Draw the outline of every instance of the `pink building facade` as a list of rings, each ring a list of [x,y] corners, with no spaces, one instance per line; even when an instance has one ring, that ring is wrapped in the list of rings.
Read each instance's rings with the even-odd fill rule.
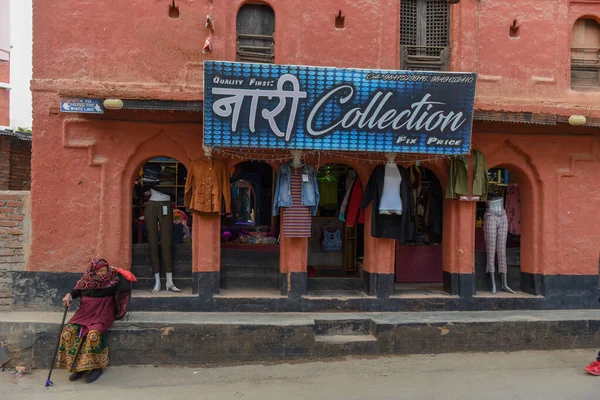
[[[32,229],[25,271],[14,275],[53,283],[48,287],[66,288],[92,257],[102,257],[125,269],[134,265],[132,190],[141,167],[156,157],[170,157],[188,168],[194,160],[204,157],[202,113],[198,105],[203,99],[203,61],[208,60],[239,60],[241,55],[238,14],[247,1],[171,1],[95,2],[59,0],[52,2],[34,0],[33,105],[33,146],[31,200]],[[506,170],[519,186],[521,210],[517,271],[514,277],[524,307],[590,306],[598,283],[600,240],[600,177],[600,90],[598,83],[596,27],[600,21],[600,2],[592,0],[566,1],[512,1],[502,2],[463,0],[456,4],[430,0],[431,6],[447,10],[447,52],[436,59],[443,70],[478,73],[472,146],[485,154],[488,168]],[[403,25],[401,7],[429,7],[418,1],[273,1],[256,3],[270,7],[274,15],[271,59],[273,63],[351,68],[403,69],[407,64],[411,45],[405,45],[400,32],[433,28]],[[484,266],[478,265],[478,203],[444,199],[440,274],[447,304],[470,307],[472,296],[487,292]],[[399,262],[397,241],[370,237],[370,213],[367,209],[359,272],[366,296],[377,304],[405,310],[401,289],[394,285]],[[222,259],[222,221],[218,216],[193,215],[190,268],[194,296],[211,299],[218,294]],[[281,296],[295,298],[307,295],[309,241],[297,238],[282,238],[278,247]],[[97,115],[65,113],[60,110],[61,98],[121,99],[131,106]],[[310,164],[345,164],[355,169],[364,185],[375,165],[326,153],[305,158]],[[444,189],[448,184],[448,159],[422,162],[438,179]],[[220,155],[232,169],[243,160]],[[484,298],[474,307],[483,309],[497,300]],[[365,154],[365,159],[383,161],[382,155]],[[202,53],[207,37],[211,50]],[[215,31],[205,25],[209,15]],[[265,159],[275,168],[282,162]],[[586,123],[575,126],[583,116]]]

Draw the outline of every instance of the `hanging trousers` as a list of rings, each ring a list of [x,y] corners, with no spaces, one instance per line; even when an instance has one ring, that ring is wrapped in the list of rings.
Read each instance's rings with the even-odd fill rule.
[[[160,273],[160,265],[159,250],[162,250],[163,264],[166,272],[172,272],[172,245],[173,223],[173,210],[170,202],[148,201],[144,210],[144,217],[146,229],[148,236],[148,243],[153,273]],[[166,207],[166,216],[163,208]],[[159,234],[160,236],[160,245],[159,242]]]
[[[484,235],[486,244],[487,260],[487,273],[495,273],[495,255],[498,254],[498,269],[500,273],[507,273],[507,268],[506,247],[508,231],[508,223],[507,216],[505,211],[495,211],[487,210],[484,217]]]

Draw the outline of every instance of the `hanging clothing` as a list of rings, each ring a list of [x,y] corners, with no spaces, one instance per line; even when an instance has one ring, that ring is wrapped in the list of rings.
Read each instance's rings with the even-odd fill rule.
[[[452,199],[459,195],[469,195],[468,180],[468,164],[467,160],[463,155],[450,159],[448,182],[446,190],[446,198]]]
[[[192,162],[188,171],[185,188],[185,207],[192,211],[211,213],[220,213],[222,209],[222,202],[224,198],[225,212],[230,214],[231,192],[229,174],[224,161],[212,158],[207,160],[203,159],[199,159]]]
[[[313,217],[316,215],[320,199],[320,195],[315,173],[314,168],[309,165],[305,164],[301,167],[301,205],[310,208]],[[272,213],[273,217],[279,215],[279,208],[288,208],[292,206],[291,187],[291,161],[280,166],[277,177],[275,191]]]
[[[319,187],[320,199],[319,206],[326,206],[328,205],[337,207],[338,201],[338,181],[319,180],[318,183]]]
[[[386,163],[384,169],[384,176],[383,189],[379,205],[379,214],[402,214],[403,210],[402,204],[402,200],[400,196],[400,189],[402,178],[397,165],[392,163]]]
[[[324,252],[331,251],[342,251],[342,242],[341,233],[339,229],[337,229],[332,232],[327,229],[323,229],[322,249]]]
[[[371,235],[377,238],[383,238],[396,239],[401,241],[405,241],[413,239],[414,233],[414,214],[411,212],[406,212],[400,215],[396,214],[389,215],[379,213],[379,206],[383,192],[385,173],[385,165],[378,165],[374,170],[371,175],[361,201],[360,207],[365,210],[372,202],[372,212]],[[401,177],[400,187],[398,188],[402,204],[402,209],[407,210],[413,210],[414,205],[413,200],[409,172],[404,167],[398,167]]]
[[[311,208],[302,205],[303,175],[303,168],[292,168],[290,170],[290,184],[291,206],[282,209],[282,229],[284,237],[311,237]]]
[[[509,184],[507,188],[506,195],[506,203],[505,208],[507,213],[508,221],[508,232],[514,235],[521,235],[521,227],[520,204],[520,193],[518,185],[514,184]]]
[[[474,165],[474,177],[472,191],[472,196],[480,196],[480,201],[487,201],[488,183],[488,173],[486,159],[485,154],[477,150],[475,150],[473,159]]]
[[[359,224],[364,224],[364,209],[360,208],[361,200],[363,196],[363,189],[361,181],[357,177],[354,182],[351,193],[347,210],[346,221],[346,226],[350,227],[354,227],[358,219]]]
[[[426,220],[425,224],[429,227],[430,236],[435,235],[436,238],[430,237],[433,241],[437,242],[441,240],[443,216],[443,194],[441,185],[438,179],[433,176],[430,185]],[[438,240],[433,240],[437,238]]]
[[[353,188],[354,182],[356,179],[356,172],[354,169],[350,169],[346,177],[346,184],[345,186],[346,190],[339,212],[338,217],[340,221],[345,221],[345,216],[347,211],[348,203]]]

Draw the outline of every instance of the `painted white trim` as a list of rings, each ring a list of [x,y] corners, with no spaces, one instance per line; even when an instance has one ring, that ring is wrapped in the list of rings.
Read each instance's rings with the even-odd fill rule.
[[[11,89],[11,85],[8,83],[6,83],[0,82],[0,89],[12,90]]]
[[[0,125],[0,130],[11,131],[12,131],[12,128],[7,126],[4,126]]]

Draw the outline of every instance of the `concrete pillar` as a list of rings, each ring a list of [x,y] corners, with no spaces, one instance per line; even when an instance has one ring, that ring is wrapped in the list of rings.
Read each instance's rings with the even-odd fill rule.
[[[193,292],[201,297],[212,298],[213,294],[218,294],[220,290],[221,245],[220,238],[221,221],[219,213],[194,213],[193,218],[193,230],[192,239],[193,243],[192,254]]]

